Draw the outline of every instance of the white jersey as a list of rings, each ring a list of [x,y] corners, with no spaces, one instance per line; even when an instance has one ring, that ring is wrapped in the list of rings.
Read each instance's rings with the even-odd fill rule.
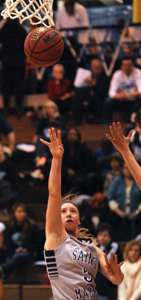
[[[47,270],[51,284],[54,300],[75,300],[80,299],[98,300],[98,295],[96,289],[95,279],[98,269],[98,255],[95,244],[90,240],[83,240],[77,239],[71,235],[67,234],[64,240],[56,249],[48,251],[45,250],[45,259],[47,267]]]

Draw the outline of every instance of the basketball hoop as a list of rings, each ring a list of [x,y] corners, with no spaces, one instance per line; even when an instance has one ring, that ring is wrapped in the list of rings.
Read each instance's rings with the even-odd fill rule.
[[[42,24],[47,27],[49,27],[54,26],[53,17],[53,8],[52,10],[53,4],[53,0],[24,0],[6,0],[5,4],[5,8],[1,13],[4,19],[8,18],[9,16],[12,20],[13,19],[19,18],[20,23],[21,23],[26,20],[29,20],[32,25],[35,25]],[[48,22],[48,24],[46,24],[46,19]]]

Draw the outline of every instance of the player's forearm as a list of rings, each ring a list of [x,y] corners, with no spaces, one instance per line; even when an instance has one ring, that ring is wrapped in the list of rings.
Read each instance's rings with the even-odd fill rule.
[[[125,162],[136,182],[140,189],[141,189],[141,168],[135,159],[132,153],[129,148],[125,149],[122,149],[124,150],[120,151],[123,157]]]
[[[62,161],[62,157],[56,158],[57,157],[53,157],[52,160],[50,173],[49,177],[49,181],[48,185],[49,193],[51,196],[59,198],[58,197],[60,194],[61,196],[61,175]]]

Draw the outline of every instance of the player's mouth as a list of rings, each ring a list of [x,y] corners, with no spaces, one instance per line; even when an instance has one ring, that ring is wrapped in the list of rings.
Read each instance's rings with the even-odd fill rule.
[[[65,222],[68,223],[74,222],[70,219]]]

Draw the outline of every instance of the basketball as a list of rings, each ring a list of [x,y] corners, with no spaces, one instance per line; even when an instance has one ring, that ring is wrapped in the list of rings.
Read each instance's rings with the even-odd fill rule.
[[[47,67],[52,65],[56,63],[61,57],[63,53],[64,47],[64,43],[62,37],[59,32],[52,28],[40,27],[38,27],[31,31],[27,36],[25,40],[24,47],[24,51],[28,59],[34,64],[40,67]]]

